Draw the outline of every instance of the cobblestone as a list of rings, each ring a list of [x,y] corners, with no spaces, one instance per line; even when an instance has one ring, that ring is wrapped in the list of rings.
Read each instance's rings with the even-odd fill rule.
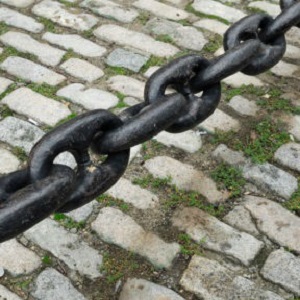
[[[266,85],[266,84],[262,82],[259,78],[251,76],[249,76],[239,72],[224,79],[224,82],[229,85],[235,88],[239,87],[243,85],[253,85],[258,87]]]
[[[161,42],[155,40],[150,36],[115,25],[102,25],[94,31],[95,36],[105,41],[117,43],[117,44],[136,48],[150,54],[161,57],[166,57],[175,55],[179,50],[175,47],[167,43]]]
[[[40,32],[44,29],[44,25],[38,22],[34,19],[11,9],[3,7],[0,7],[0,22],[4,22],[5,24],[29,31],[29,32],[36,33]]]
[[[211,19],[202,19],[192,24],[197,27],[203,28],[210,31],[218,34],[221,35],[225,34],[225,33],[229,27],[229,26],[219,21]]]
[[[74,220],[74,221],[79,222],[85,222],[89,217],[92,214],[93,210],[97,203],[98,202],[94,200],[83,206],[71,211],[68,213],[65,214]]]
[[[0,95],[5,92],[8,87],[14,82],[10,80],[3,77],[0,77]]]
[[[271,69],[272,73],[273,73],[278,76],[291,77],[296,77],[297,79],[296,72],[300,70],[299,69],[298,66],[281,61],[278,64]]]
[[[1,0],[0,2],[8,5],[14,6],[18,8],[24,8],[29,6],[34,3],[34,0]]]
[[[87,109],[108,109],[116,106],[119,100],[116,96],[109,92],[97,89],[92,88],[87,90],[84,85],[79,83],[73,83],[57,91],[57,96],[61,96],[66,98],[74,103],[81,105]]]
[[[90,29],[97,24],[98,20],[97,18],[91,15],[82,13],[73,13],[62,4],[55,1],[45,0],[35,5],[32,9],[32,12],[37,15],[48,19],[62,26],[72,28],[76,30],[83,31]]]
[[[4,174],[12,172],[17,170],[20,164],[20,162],[16,156],[14,155],[9,151],[3,148],[0,148],[0,174]]]
[[[229,105],[231,107],[238,113],[242,114],[240,115],[251,116],[255,116],[259,108],[256,104],[241,96],[235,96],[230,100]]]
[[[13,239],[0,244],[0,266],[4,268],[4,270],[8,271],[12,276],[17,276],[31,273],[33,271],[41,266],[41,259],[36,254],[25,247],[19,243],[14,239]]]
[[[0,299],[6,300],[4,299],[11,300],[23,300],[15,294],[10,291],[2,285],[0,285]]]
[[[248,7],[255,8],[259,9],[266,12],[270,15],[275,17],[281,13],[281,10],[277,3],[275,4],[264,1],[252,1],[248,6]]]
[[[180,246],[176,243],[167,243],[151,232],[147,232],[131,218],[123,213],[119,210],[114,208],[106,207],[101,210],[96,220],[92,224],[92,228],[99,234],[100,238],[106,242],[115,244],[123,248],[145,257],[154,265],[159,268],[170,268],[173,260],[179,252]]]
[[[203,248],[212,250],[223,254],[240,262],[245,266],[249,266],[250,264],[257,255],[264,245],[263,243],[247,233],[241,232],[220,221],[214,217],[197,208],[187,208],[179,209],[174,213],[172,220],[173,226],[177,226],[179,230],[186,232],[195,242],[200,244]]]
[[[30,60],[21,57],[13,56],[7,58],[0,66],[1,69],[16,77],[24,80],[29,82],[33,82],[41,84],[44,83],[51,85],[57,85],[61,83],[66,80],[66,77],[44,67],[35,63]]]
[[[54,269],[48,268],[41,273],[37,278],[34,283],[34,288],[32,292],[32,296],[39,300],[51,300],[55,299],[60,300],[85,300],[86,298],[74,288],[69,279]]]
[[[71,114],[71,111],[67,107],[67,106],[59,102],[46,97],[27,88],[19,88],[5,97],[2,102],[6,104],[13,110],[20,114],[22,114],[39,122],[47,124],[53,126],[59,121],[65,118]],[[47,108],[45,111],[45,106]]]
[[[44,64],[48,66],[57,66],[66,52],[48,45],[44,43],[39,42],[28,35],[20,32],[10,31],[0,36],[1,42],[7,45],[15,48],[20,51],[25,53],[29,53],[34,55]]]
[[[100,268],[102,264],[102,256],[94,249],[89,246],[84,242],[79,240],[78,236],[65,230],[65,229],[59,226],[54,220],[46,219],[28,230],[24,234],[27,239],[37,244],[42,248],[50,252],[64,262],[73,270],[77,271],[81,274],[93,279],[100,277]]]
[[[276,161],[282,165],[294,170],[300,172],[300,145],[296,143],[289,143],[281,146],[275,153],[274,157]]]

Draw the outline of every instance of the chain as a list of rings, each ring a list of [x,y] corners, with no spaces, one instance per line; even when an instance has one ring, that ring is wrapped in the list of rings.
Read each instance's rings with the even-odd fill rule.
[[[296,0],[280,0],[282,12],[274,19],[266,14],[256,14],[243,18],[228,29],[224,37],[224,54],[212,60],[208,60],[198,55],[188,55],[177,58],[154,73],[146,83],[144,94],[145,101],[126,109],[118,116],[104,110],[93,110],[79,116],[46,134],[31,150],[27,167],[22,170],[0,177],[0,243],[14,237],[55,212],[66,212],[82,206],[107,190],[118,181],[125,171],[127,166],[131,147],[149,140],[163,130],[176,133],[191,129],[213,114],[219,103],[221,96],[221,80],[239,71],[249,75],[257,75],[276,65],[285,53],[286,45],[284,33],[294,26],[300,27],[300,2]],[[77,162],[76,170],[60,165],[54,165],[53,160],[60,152],[71,151]],[[102,164],[94,164],[90,158],[89,149],[97,154],[108,155]],[[166,94],[167,87],[171,87],[176,91],[171,94]],[[197,96],[198,92],[202,92],[202,96]]]

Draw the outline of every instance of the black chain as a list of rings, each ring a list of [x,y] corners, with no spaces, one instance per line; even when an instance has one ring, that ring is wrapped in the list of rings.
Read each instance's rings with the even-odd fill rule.
[[[221,97],[221,80],[239,71],[249,75],[257,75],[276,65],[283,56],[286,48],[284,33],[294,26],[300,27],[300,2],[296,0],[280,0],[282,13],[274,19],[266,14],[256,14],[243,18],[228,29],[224,37],[225,54],[210,61],[198,55],[188,55],[178,58],[156,71],[149,79],[146,84],[143,103],[130,107],[117,116],[105,110],[94,110],[84,114],[58,127],[43,137],[31,150],[27,168],[0,177],[0,243],[14,237],[55,212],[66,212],[81,206],[103,193],[118,181],[125,171],[128,163],[130,148],[148,140],[163,130],[176,133],[190,129],[203,121],[213,113],[218,105]],[[54,159],[62,151],[70,151],[78,162],[76,171],[66,166],[52,164]],[[107,155],[106,161],[99,165],[94,165],[90,158],[89,147],[94,153]],[[171,94],[166,94],[167,87],[171,87],[176,91]],[[198,92],[202,92],[202,96],[195,96]]]

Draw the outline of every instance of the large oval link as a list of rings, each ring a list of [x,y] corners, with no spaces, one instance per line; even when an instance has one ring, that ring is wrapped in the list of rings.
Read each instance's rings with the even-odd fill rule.
[[[294,5],[299,4],[299,0],[280,0],[280,6],[282,11],[285,11],[291,7],[293,7],[290,11],[290,12],[286,12],[289,13],[287,14],[292,13],[293,9],[294,9]],[[298,13],[298,18],[297,17],[296,15],[296,19],[298,19],[299,20],[297,21],[295,25],[300,28],[300,20],[299,15]]]

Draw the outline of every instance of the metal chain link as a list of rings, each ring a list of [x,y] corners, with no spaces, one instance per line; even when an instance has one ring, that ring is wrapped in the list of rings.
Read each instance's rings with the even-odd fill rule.
[[[284,33],[294,26],[300,27],[300,2],[296,0],[280,0],[282,13],[274,19],[266,14],[256,14],[243,18],[228,29],[224,37],[224,54],[212,60],[207,60],[201,56],[192,54],[177,58],[154,73],[146,83],[144,95],[145,101],[127,109],[118,116],[104,110],[94,110],[77,117],[46,134],[31,150],[27,168],[0,177],[0,243],[14,237],[55,212],[66,212],[81,206],[103,193],[118,181],[125,171],[128,163],[130,148],[148,140],[163,130],[175,133],[184,131],[192,128],[213,114],[219,103],[221,96],[221,80],[239,71],[249,75],[257,75],[276,65],[285,53],[286,45]],[[62,151],[70,151],[78,162],[76,171],[66,166],[54,165],[53,160]],[[106,161],[99,165],[94,165],[90,158],[89,147],[94,153],[107,155]],[[176,91],[170,94],[166,94],[167,87],[171,87]],[[202,96],[194,95],[202,91]]]

